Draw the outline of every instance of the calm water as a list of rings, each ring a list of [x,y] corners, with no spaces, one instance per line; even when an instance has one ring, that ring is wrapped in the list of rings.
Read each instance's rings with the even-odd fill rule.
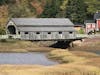
[[[34,53],[0,53],[0,64],[32,64],[36,65],[34,64],[44,65],[48,66],[49,65],[54,65],[59,63],[52,61],[47,58],[45,53],[40,53],[36,52]]]
[[[88,51],[91,52],[95,53],[99,55],[100,55],[100,50],[91,50],[93,51]]]

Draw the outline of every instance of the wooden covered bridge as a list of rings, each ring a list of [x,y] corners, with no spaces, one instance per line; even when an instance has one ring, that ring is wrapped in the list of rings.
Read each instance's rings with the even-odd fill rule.
[[[12,20],[11,18],[7,24],[6,31],[7,29],[6,33],[7,31],[7,35],[13,35],[11,36],[16,35],[20,35],[20,39],[23,40],[36,40],[40,41],[49,40],[57,40],[55,41],[64,40],[71,40],[76,39],[76,32],[74,28],[74,24],[67,18],[12,18]]]

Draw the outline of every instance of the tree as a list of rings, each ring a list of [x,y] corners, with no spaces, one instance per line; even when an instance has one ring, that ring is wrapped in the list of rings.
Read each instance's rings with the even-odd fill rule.
[[[100,11],[100,1],[98,0],[85,0],[85,2],[87,6],[87,18],[93,18],[94,13],[97,13],[95,12]]]
[[[6,3],[8,1],[6,0],[0,0],[0,5],[2,5]]]
[[[4,28],[0,27],[0,35],[2,35],[6,34],[6,32]]]
[[[43,13],[38,17],[49,18],[56,18],[56,17],[60,10],[60,6],[62,2],[62,0],[47,0],[47,2],[44,8],[44,9]]]
[[[84,34],[84,29],[82,27],[79,31],[80,34]]]
[[[30,6],[30,4],[28,0],[20,0],[20,3],[18,4],[14,4],[16,5],[9,4],[9,10],[8,8],[9,12],[10,17],[30,17],[34,16],[34,12],[30,9],[32,9]]]
[[[60,9],[56,17],[61,18],[65,18],[66,16],[66,6],[68,2],[68,0],[62,0],[62,3],[60,3]]]
[[[0,5],[2,5],[12,3],[12,4],[16,2],[15,0],[0,0]]]
[[[86,8],[84,1],[85,0],[68,0],[66,11],[66,17],[71,19],[74,23],[83,23],[86,17],[86,10],[85,6]]]

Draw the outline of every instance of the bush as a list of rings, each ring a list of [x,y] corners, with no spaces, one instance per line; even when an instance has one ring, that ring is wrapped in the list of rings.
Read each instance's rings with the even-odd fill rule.
[[[6,34],[6,33],[5,29],[1,27],[0,30],[0,35],[2,35]]]
[[[79,31],[80,34],[84,34],[84,30],[81,28]]]
[[[1,39],[0,42],[7,42],[7,40],[5,39]]]

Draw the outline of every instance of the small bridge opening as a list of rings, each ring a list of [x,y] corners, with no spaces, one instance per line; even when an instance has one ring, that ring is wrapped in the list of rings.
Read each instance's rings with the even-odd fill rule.
[[[71,41],[57,41],[57,42],[53,44],[50,46],[48,47],[58,48],[65,49],[70,47],[70,45]]]
[[[13,25],[9,26],[8,25],[8,30],[9,34],[14,34],[12,35],[16,34],[16,30],[15,26],[11,26]]]

